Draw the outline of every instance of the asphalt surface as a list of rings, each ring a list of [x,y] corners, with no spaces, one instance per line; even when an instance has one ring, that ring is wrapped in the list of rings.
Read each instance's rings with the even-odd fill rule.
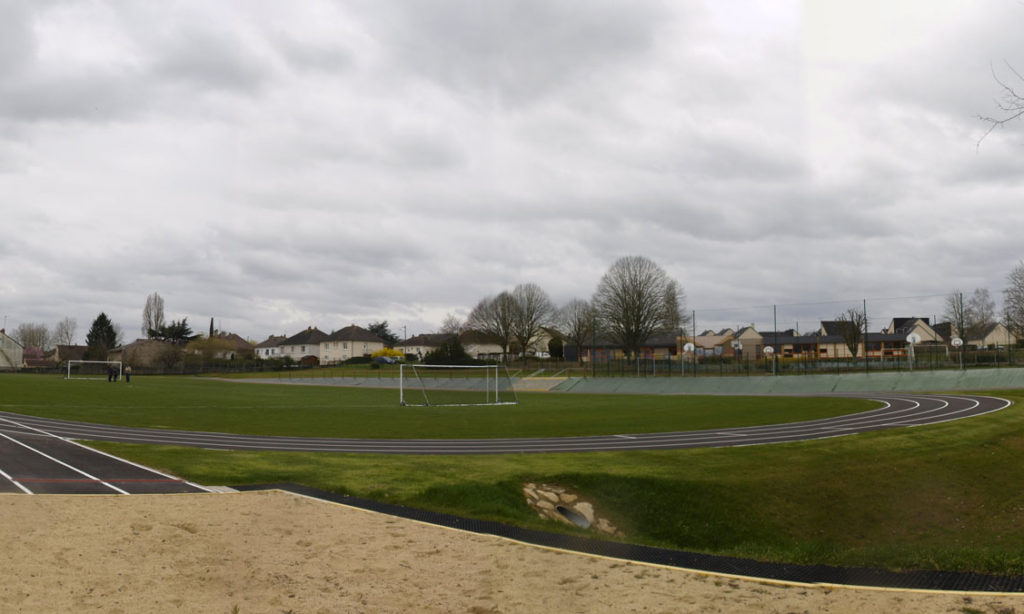
[[[839,417],[777,425],[663,433],[626,433],[611,435],[551,438],[439,439],[361,439],[260,436],[123,427],[40,418],[0,412],[0,435],[13,424],[58,438],[198,447],[207,449],[396,454],[492,454],[584,452],[746,446],[827,438],[893,428],[918,426],[971,417],[1000,410],[1012,403],[1000,398],[970,395],[926,395],[886,393],[854,396],[876,400],[884,405],[879,409]]]
[[[206,488],[188,482],[97,451],[72,441],[21,423],[18,418],[8,415],[0,418],[0,493],[53,494],[126,494],[189,493],[207,492]]]

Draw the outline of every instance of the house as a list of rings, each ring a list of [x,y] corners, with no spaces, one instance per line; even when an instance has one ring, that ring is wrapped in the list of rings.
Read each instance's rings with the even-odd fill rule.
[[[140,367],[154,369],[169,369],[179,362],[182,352],[182,347],[166,341],[154,339],[136,339],[134,342],[117,347],[109,351],[106,359],[112,361],[120,361],[125,366]]]
[[[88,346],[80,345],[57,345],[54,352],[53,359],[58,365],[66,365],[69,360],[83,360]]]
[[[285,335],[278,336],[270,335],[266,340],[254,346],[253,348],[256,358],[261,359],[267,359],[278,358],[281,354],[279,345],[286,339]]]
[[[732,356],[732,348],[731,343],[735,334],[734,330],[730,328],[726,328],[719,331],[707,330],[703,331],[700,335],[695,336],[693,341],[697,356]]]
[[[254,355],[254,349],[253,345],[240,336],[234,333],[216,332],[212,339],[215,343],[217,349],[214,353],[214,358],[227,360],[244,359],[252,358]]]
[[[965,340],[968,345],[980,348],[997,349],[1011,347],[1017,345],[1017,338],[1003,323],[995,323],[986,328],[974,335],[968,335],[972,338]]]
[[[24,347],[17,341],[5,333],[5,329],[0,329],[0,370],[15,370],[19,369],[23,366],[24,358]]]
[[[319,352],[321,364],[327,364],[338,363],[356,357],[368,357],[375,352],[381,350],[386,346],[384,340],[367,329],[352,324],[332,333],[320,342]]]
[[[735,357],[744,360],[761,359],[765,343],[764,337],[751,325],[742,328],[734,334],[733,341],[739,343],[739,350],[733,349]],[[730,350],[734,347],[730,341]]]
[[[644,341],[637,350],[637,358],[663,360],[672,358],[678,355],[681,339],[677,332],[673,331],[655,332]],[[586,342],[581,346],[583,360],[587,362],[592,361],[602,362],[610,360],[618,360],[626,358],[626,353],[619,343],[606,336],[597,335],[591,342]],[[576,360],[577,354],[575,347],[570,345],[566,349],[566,360]]]
[[[502,348],[499,339],[495,337],[479,331],[471,330],[466,330],[459,334],[459,340],[468,355],[475,359],[491,361],[500,361],[502,357]]]
[[[943,336],[931,326],[929,318],[925,318],[910,317],[908,318],[894,318],[886,329],[882,331],[883,333],[903,335],[904,339],[913,334],[917,334],[921,339],[920,343],[925,343],[940,344],[944,342]]]
[[[438,348],[448,339],[452,336],[450,333],[428,333],[417,335],[395,344],[394,349],[416,357],[420,360],[431,351]]]
[[[307,329],[282,341],[278,346],[281,358],[290,358],[297,362],[301,362],[304,358],[309,357],[315,358],[315,362],[320,362],[320,344],[327,339],[328,335],[322,331],[314,327],[308,327]]]

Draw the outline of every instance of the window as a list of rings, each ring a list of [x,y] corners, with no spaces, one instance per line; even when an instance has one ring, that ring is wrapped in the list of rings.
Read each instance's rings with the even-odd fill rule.
[[[348,346],[347,342],[343,342],[343,348],[346,349],[348,348]]]

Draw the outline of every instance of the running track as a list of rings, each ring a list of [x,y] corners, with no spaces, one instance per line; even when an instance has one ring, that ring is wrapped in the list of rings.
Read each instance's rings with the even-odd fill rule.
[[[498,454],[615,451],[745,446],[828,438],[886,429],[932,424],[976,416],[1007,408],[1012,402],[1000,398],[970,395],[932,395],[885,393],[881,394],[849,395],[879,401],[883,406],[875,410],[832,418],[787,424],[683,432],[547,438],[495,439],[362,439],[259,436],[124,427],[65,421],[0,412],[0,471],[9,472],[5,466],[11,450],[23,453],[14,455],[15,460],[25,455],[25,446],[13,447],[27,439],[37,448],[60,448],[82,457],[84,448],[69,441],[75,439],[199,447],[208,449],[395,454]]]

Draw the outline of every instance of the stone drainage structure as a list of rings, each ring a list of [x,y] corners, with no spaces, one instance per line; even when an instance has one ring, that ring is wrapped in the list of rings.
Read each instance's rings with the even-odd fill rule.
[[[610,535],[623,535],[608,519],[596,514],[593,504],[581,499],[577,494],[569,492],[564,487],[548,484],[525,483],[522,488],[528,504],[542,517],[586,529],[593,529],[599,532]]]

